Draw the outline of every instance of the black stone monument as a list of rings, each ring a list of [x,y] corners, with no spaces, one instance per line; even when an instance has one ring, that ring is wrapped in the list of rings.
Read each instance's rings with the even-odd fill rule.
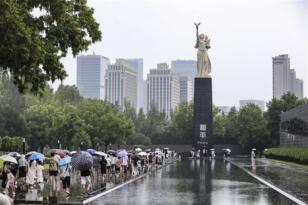
[[[194,98],[194,119],[193,123],[194,123],[193,127],[194,131],[194,143],[193,145],[195,149],[203,149],[203,148],[207,149],[211,148],[211,142],[213,134],[213,125],[212,102],[212,81],[211,77],[195,77]]]

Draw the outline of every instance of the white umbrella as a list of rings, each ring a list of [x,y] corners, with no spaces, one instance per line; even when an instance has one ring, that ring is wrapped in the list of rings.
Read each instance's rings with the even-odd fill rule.
[[[147,156],[147,153],[145,152],[139,152],[138,155],[141,156]]]
[[[142,152],[142,149],[140,148],[136,148],[135,151],[138,152]]]
[[[13,163],[18,164],[16,159],[13,157],[8,155],[4,155],[0,157],[0,159],[6,162],[10,162]]]
[[[106,159],[107,155],[107,154],[101,151],[96,151],[94,154],[101,156],[104,156]]]

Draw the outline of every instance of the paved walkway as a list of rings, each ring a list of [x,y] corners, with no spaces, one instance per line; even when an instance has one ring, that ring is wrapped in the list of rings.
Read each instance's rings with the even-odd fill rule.
[[[249,158],[234,158],[230,160],[235,163],[239,166],[253,173],[288,193],[303,201],[307,203],[308,201],[308,168],[303,167],[299,166],[295,166],[291,164],[269,159],[263,158],[253,160]]]

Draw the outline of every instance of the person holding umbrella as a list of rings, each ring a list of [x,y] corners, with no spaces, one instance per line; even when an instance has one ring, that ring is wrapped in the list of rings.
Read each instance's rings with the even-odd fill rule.
[[[51,186],[54,190],[54,186],[55,188],[57,184],[57,178],[59,167],[59,160],[55,153],[51,153],[51,157],[49,163],[49,173]]]
[[[66,195],[70,195],[70,177],[72,169],[72,166],[70,165],[71,161],[71,157],[68,156],[60,160],[60,179],[62,182],[63,190],[68,194]]]
[[[35,160],[31,160],[29,164],[29,169],[27,173],[26,180],[26,182],[29,188],[32,189],[35,182],[36,174],[36,162]]]

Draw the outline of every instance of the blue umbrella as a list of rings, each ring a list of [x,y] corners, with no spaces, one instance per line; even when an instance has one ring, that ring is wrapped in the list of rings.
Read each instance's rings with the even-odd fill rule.
[[[87,149],[87,152],[92,155],[95,155],[93,154],[97,151],[94,149],[91,148]]]
[[[33,160],[37,160],[45,157],[44,156],[44,155],[40,153],[33,153],[28,159],[29,161]]]
[[[60,160],[59,164],[61,165],[59,166],[63,166],[71,163],[71,157],[67,156],[65,157],[64,158]]]

